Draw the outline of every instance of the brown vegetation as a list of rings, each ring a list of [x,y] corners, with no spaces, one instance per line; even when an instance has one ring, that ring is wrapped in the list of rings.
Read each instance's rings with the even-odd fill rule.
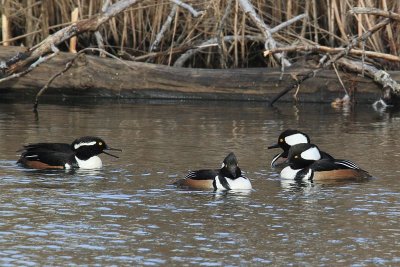
[[[263,56],[264,44],[260,31],[239,6],[238,1],[228,0],[211,0],[205,1],[189,0],[184,2],[190,4],[196,11],[204,11],[196,17],[187,10],[176,6],[176,16],[173,16],[174,3],[166,0],[149,0],[140,2],[102,25],[99,30],[108,52],[126,59],[153,62],[158,64],[173,65],[184,52],[203,44],[207,44],[185,61],[185,66],[213,68],[254,67],[277,66],[276,59]],[[308,17],[297,22],[277,32],[273,36],[278,43],[284,46],[302,45],[307,46],[323,45],[329,47],[340,47],[348,44],[350,37],[360,35],[377,23],[378,17],[374,15],[348,14],[352,7],[373,7],[400,13],[400,2],[396,0],[373,1],[369,0],[304,0],[300,1],[288,0],[253,0],[251,1],[261,19],[272,28],[300,14],[307,13]],[[2,26],[3,32],[1,44],[20,45],[31,47],[39,43],[50,35],[71,23],[71,13],[76,7],[79,11],[79,20],[90,18],[101,12],[103,1],[97,0],[79,0],[75,1],[57,0],[38,1],[34,0],[3,0],[1,13],[4,17]],[[358,44],[358,49],[400,56],[400,24],[393,23],[368,38],[367,42]],[[98,46],[93,34],[84,33],[78,36],[78,50],[92,46]],[[154,45],[158,35],[169,16],[173,19],[158,44]],[[398,69],[400,65],[397,61],[379,61],[386,69]],[[292,60],[314,51],[287,51]],[[65,41],[59,48],[67,51],[70,43]],[[242,38],[224,38],[237,35]],[[217,41],[207,43],[213,39]]]

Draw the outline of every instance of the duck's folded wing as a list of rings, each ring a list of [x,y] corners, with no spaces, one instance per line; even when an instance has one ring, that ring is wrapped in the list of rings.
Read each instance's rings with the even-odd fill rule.
[[[33,143],[35,144],[30,144],[23,146],[23,148],[17,151],[19,151],[19,152],[23,151],[28,152],[32,152],[40,150],[53,151],[63,152],[68,153],[72,152],[71,146],[70,144],[62,143]]]
[[[39,162],[43,164],[44,165],[52,166],[56,166],[65,167],[66,162],[67,163],[72,165],[71,158],[72,160],[73,154],[69,153],[57,152],[45,150],[41,150],[37,149],[33,151],[24,151],[18,161],[18,163],[25,165],[32,165],[28,163],[31,162]]]
[[[315,171],[325,171],[338,170],[347,169],[360,170],[360,169],[354,162],[347,160],[320,160],[315,162],[309,167],[311,168]]]
[[[195,171],[189,171],[185,178],[187,179],[200,180],[211,180],[215,178],[219,173],[220,170],[197,170]]]

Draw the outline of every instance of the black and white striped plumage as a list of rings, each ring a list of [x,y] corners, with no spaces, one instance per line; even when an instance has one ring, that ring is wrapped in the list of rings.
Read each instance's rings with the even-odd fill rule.
[[[289,151],[288,160],[289,166],[285,167],[281,172],[281,177],[285,179],[302,180],[318,180],[341,179],[356,179],[369,177],[368,173],[360,168],[353,162],[348,160],[330,159],[323,159],[317,146],[312,144],[298,144],[291,147]]]
[[[101,138],[89,136],[85,136],[77,139],[71,144],[61,143],[40,143],[30,144],[23,147],[21,155],[17,163],[25,167],[36,169],[68,169],[72,168],[95,169],[102,167],[102,162],[98,155],[104,153],[114,157],[118,157],[104,151],[106,150],[121,150],[108,147],[104,141]]]
[[[203,189],[226,190],[243,190],[252,189],[249,179],[242,175],[240,168],[238,167],[238,163],[235,155],[231,151],[224,160],[221,168],[213,170],[207,169],[193,171],[189,171],[189,172],[184,179],[178,180],[175,184],[182,187],[186,187]]]
[[[280,148],[284,151],[274,156],[271,162],[271,167],[283,167],[287,166],[287,160],[289,152],[290,147],[297,144],[304,143],[310,143],[310,139],[308,135],[298,130],[289,129],[284,131],[279,135],[278,139],[278,143],[275,144],[268,147],[268,149]],[[326,152],[320,151],[322,158],[327,159],[333,159],[333,157]]]

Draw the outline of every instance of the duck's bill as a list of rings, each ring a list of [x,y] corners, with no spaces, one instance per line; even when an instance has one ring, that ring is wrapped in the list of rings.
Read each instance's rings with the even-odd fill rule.
[[[123,150],[119,149],[113,148],[108,147],[106,150],[108,151],[112,150],[110,151],[120,151],[120,152]],[[119,158],[119,156],[114,155],[103,150],[103,153],[116,158]]]
[[[270,149],[279,148],[279,144],[275,144],[270,146],[267,148]]]

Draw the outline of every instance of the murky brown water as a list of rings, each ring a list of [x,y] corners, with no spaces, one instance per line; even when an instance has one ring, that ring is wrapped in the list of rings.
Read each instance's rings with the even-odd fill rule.
[[[35,122],[30,104],[0,104],[0,266],[64,265],[124,265],[235,266],[252,265],[341,266],[400,265],[400,260],[400,185],[399,148],[400,114],[378,114],[368,106],[359,106],[350,113],[333,110],[329,105],[304,105],[296,107],[280,104],[274,109],[267,109],[263,103],[180,102],[120,103],[45,105],[40,106],[40,120]],[[265,148],[275,142],[279,133],[286,128],[297,128],[309,133],[314,143],[335,156],[353,160],[376,177],[369,182],[328,185],[321,184],[300,188],[281,183],[278,174],[269,167],[270,160],[276,152]],[[120,160],[103,155],[104,169],[100,171],[78,171],[74,173],[33,171],[16,167],[17,150],[22,144],[41,141],[71,141],[83,135],[96,135],[104,138],[110,146],[123,148]],[[177,178],[184,177],[188,169],[217,168],[228,151],[235,151],[241,167],[251,179],[254,189],[249,194],[182,190],[169,185]]]

